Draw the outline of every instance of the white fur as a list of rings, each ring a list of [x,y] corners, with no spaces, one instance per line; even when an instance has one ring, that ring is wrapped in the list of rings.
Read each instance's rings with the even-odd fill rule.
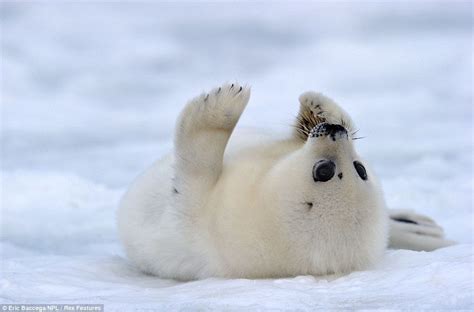
[[[388,241],[388,218],[381,190],[376,178],[366,162],[357,155],[350,136],[333,141],[329,138],[309,138],[305,142],[295,136],[278,138],[260,133],[235,133],[227,144],[235,126],[250,97],[250,89],[234,84],[217,88],[192,100],[186,105],[177,122],[174,153],[157,162],[136,180],[124,197],[118,213],[119,232],[129,258],[143,271],[163,277],[186,280],[210,277],[234,277],[257,278],[291,276],[305,274],[320,275],[345,273],[370,267],[382,256]],[[332,123],[344,121],[347,127],[353,128],[351,118],[331,100],[319,94],[308,92],[300,97],[301,109],[310,109]],[[338,173],[343,171],[343,179],[336,177],[327,182],[313,182],[312,169],[316,161],[322,158],[335,160]],[[355,159],[365,164],[369,179],[363,182],[352,165]]]

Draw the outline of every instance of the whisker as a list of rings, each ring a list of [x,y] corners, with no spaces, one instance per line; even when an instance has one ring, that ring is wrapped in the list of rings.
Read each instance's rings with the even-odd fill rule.
[[[352,138],[352,140],[356,140],[366,138],[364,137],[354,137],[356,138]]]

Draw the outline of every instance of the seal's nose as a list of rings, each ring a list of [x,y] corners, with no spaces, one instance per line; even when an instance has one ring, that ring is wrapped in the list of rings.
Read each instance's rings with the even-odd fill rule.
[[[312,129],[310,133],[310,137],[319,137],[330,136],[334,142],[336,139],[336,135],[348,137],[347,130],[341,125],[337,124],[321,123]]]

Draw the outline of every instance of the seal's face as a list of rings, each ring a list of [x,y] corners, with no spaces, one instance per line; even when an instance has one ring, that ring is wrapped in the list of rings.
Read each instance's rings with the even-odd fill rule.
[[[290,155],[279,163],[272,172],[272,194],[269,198],[282,225],[283,236],[289,239],[288,244],[294,253],[299,254],[301,261],[307,261],[308,273],[314,273],[312,268],[317,268],[320,274],[343,272],[362,268],[374,262],[384,249],[387,237],[385,207],[381,189],[375,176],[365,162],[357,155],[350,135],[342,125],[322,123],[313,128],[304,146]]]
[[[312,130],[309,136],[311,138],[317,138],[321,137],[321,140],[326,139],[330,139],[329,142],[328,150],[334,150],[334,147],[331,148],[330,143],[331,140],[335,142],[339,139],[343,145],[345,140],[350,140],[347,131],[343,126],[325,123],[321,123]],[[342,158],[333,156],[328,159],[322,159],[316,162],[313,168],[313,178],[315,182],[326,182],[331,180],[335,175],[337,167],[334,161],[334,158]],[[363,164],[359,160],[354,160],[353,163],[355,169],[360,178],[365,181],[368,179],[367,172]],[[342,171],[337,174],[338,178],[342,180],[343,176],[344,176]],[[323,145],[328,143],[323,141]],[[345,159],[340,159],[343,163]]]
[[[353,141],[345,128],[341,125],[335,124],[321,123],[312,129],[306,143],[302,149],[296,152],[294,156],[302,163],[308,163],[308,167],[298,174],[306,175],[300,179],[305,184],[300,186],[304,197],[308,200],[307,205],[321,208],[328,207],[339,209],[358,206],[362,203],[379,200],[381,193],[377,181],[364,161],[359,157],[354,148]],[[301,166],[293,166],[297,171],[301,170]],[[334,202],[340,203],[335,207]]]

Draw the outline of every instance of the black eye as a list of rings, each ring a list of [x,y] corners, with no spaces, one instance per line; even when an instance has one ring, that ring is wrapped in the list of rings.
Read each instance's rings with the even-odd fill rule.
[[[313,168],[313,178],[315,182],[324,182],[328,181],[334,176],[335,172],[335,163],[329,160],[321,160],[316,163]]]
[[[358,161],[354,161],[353,163],[356,170],[358,174],[363,180],[367,180],[368,177],[367,174],[365,167]]]

